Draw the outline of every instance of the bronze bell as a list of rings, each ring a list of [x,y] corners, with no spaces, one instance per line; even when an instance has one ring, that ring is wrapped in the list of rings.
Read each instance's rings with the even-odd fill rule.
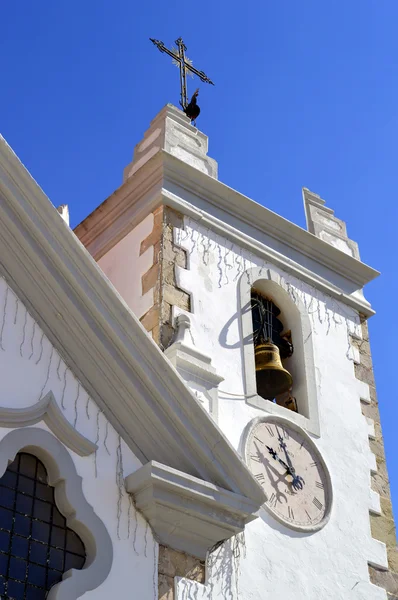
[[[261,343],[255,347],[255,361],[256,369],[257,393],[265,399],[273,400],[276,396],[289,390],[292,386],[293,380],[291,375],[283,366],[281,362],[279,348],[270,341],[265,343]]]

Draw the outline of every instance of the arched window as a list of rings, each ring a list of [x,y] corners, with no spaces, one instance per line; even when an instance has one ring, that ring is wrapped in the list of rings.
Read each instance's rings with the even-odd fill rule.
[[[294,382],[292,376],[284,364],[293,355],[294,349],[292,341],[291,330],[287,330],[281,319],[281,311],[272,298],[266,296],[254,288],[251,288],[251,304],[253,328],[253,340],[255,355],[256,381],[257,392],[262,398],[276,403],[298,413],[297,401],[293,395],[293,388]]]
[[[78,535],[66,526],[66,521],[57,508],[54,498],[54,488],[48,484],[47,473],[43,463],[31,454],[20,451],[0,479],[0,598],[14,600],[44,600],[47,596],[48,590],[62,579],[62,574],[72,568],[81,570],[87,558],[83,543]]]
[[[312,327],[308,312],[299,294],[294,294],[294,285],[285,281],[277,271],[270,267],[252,267],[243,273],[239,281],[242,346],[246,403],[267,412],[287,417],[315,435],[320,435],[318,405],[312,337]],[[260,367],[266,363],[276,365],[280,359],[277,375],[284,385],[284,390],[281,394],[275,386],[269,389],[267,380],[274,378],[276,374],[262,369],[262,377],[259,376]],[[269,338],[277,348],[263,348]]]

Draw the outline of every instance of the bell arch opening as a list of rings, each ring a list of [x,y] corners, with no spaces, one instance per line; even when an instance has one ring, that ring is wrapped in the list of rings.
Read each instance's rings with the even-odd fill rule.
[[[241,330],[243,345],[243,359],[246,403],[265,411],[287,417],[315,435],[319,435],[319,422],[311,323],[303,302],[298,295],[289,294],[281,284],[281,277],[274,269],[254,267],[245,271],[240,280]],[[259,319],[259,310],[252,310],[255,303],[263,305],[263,317]],[[263,335],[258,336],[256,330],[262,325],[264,331]],[[267,339],[273,346],[267,345]],[[267,365],[272,368],[263,369]]]

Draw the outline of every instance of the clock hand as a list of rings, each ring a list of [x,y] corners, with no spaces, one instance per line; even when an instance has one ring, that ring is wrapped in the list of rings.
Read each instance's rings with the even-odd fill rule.
[[[278,439],[280,446],[284,453],[289,467],[289,471],[292,477],[293,477],[292,486],[295,491],[302,490],[304,486],[305,482],[301,476],[297,475],[294,467],[293,466],[292,462],[288,453],[286,445],[278,429]]]
[[[294,473],[292,472],[290,467],[279,457],[274,449],[268,446],[266,446],[267,449],[271,455],[273,459],[277,460],[282,466],[286,469],[287,473],[294,477]]]

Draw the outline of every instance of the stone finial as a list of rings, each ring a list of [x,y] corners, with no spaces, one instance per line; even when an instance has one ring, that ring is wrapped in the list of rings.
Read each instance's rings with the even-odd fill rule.
[[[217,179],[218,171],[218,166],[215,160],[207,156],[208,148],[208,137],[191,125],[190,120],[182,111],[169,103],[160,112],[151,123],[149,129],[145,132],[143,140],[135,147],[133,160],[124,170],[124,182],[131,176],[159,151],[165,151],[212,177]]]
[[[348,238],[346,226],[345,222],[334,216],[334,211],[325,206],[325,201],[318,195],[303,187],[303,197],[307,226],[307,230],[319,238],[345,253],[359,260],[360,260],[359,251],[357,243]]]
[[[62,204],[64,205],[60,205],[57,209],[61,216],[68,226],[69,226],[70,222],[69,217],[69,209],[67,204]]]

